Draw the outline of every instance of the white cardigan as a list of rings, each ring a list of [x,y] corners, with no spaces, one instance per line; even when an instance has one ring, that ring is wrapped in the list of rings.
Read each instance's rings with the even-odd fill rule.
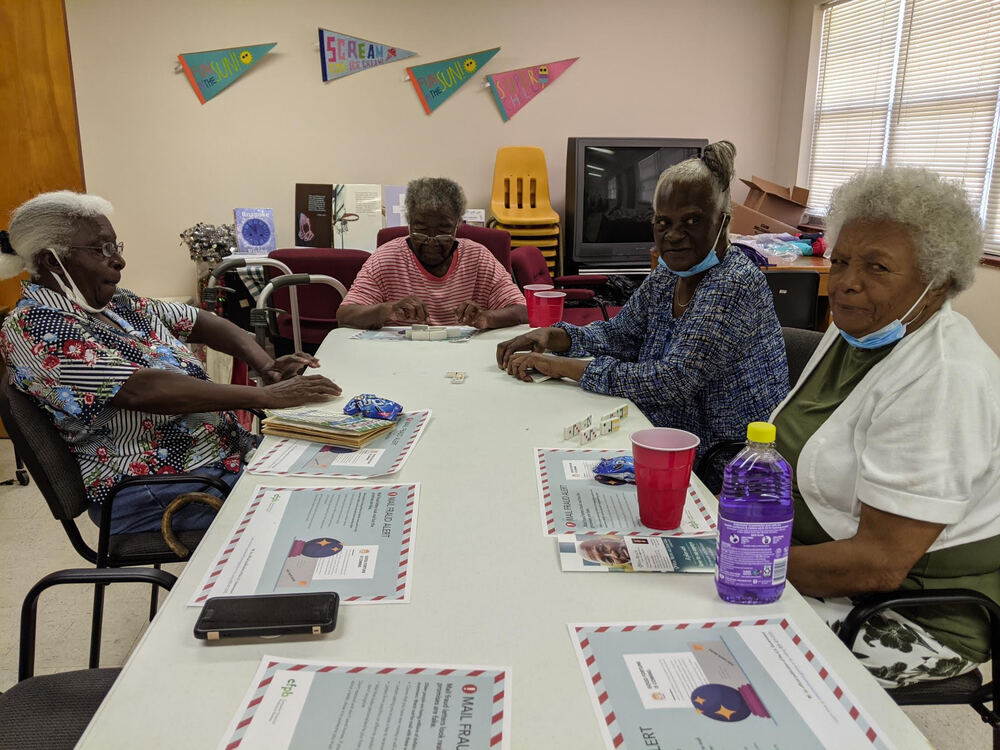
[[[851,538],[857,531],[861,503],[896,515],[947,525],[929,551],[947,548],[1000,534],[1000,360],[981,338],[968,319],[956,312],[948,302],[913,334],[905,336],[885,359],[875,365],[806,443],[794,468],[800,493],[821,526],[834,539]],[[792,391],[771,415],[771,421],[794,396],[840,333],[831,325]]]

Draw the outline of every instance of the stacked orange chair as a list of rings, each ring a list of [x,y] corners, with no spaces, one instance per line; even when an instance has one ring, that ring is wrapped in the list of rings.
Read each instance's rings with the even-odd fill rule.
[[[512,146],[498,149],[495,165],[491,203],[492,225],[511,234],[511,248],[527,246],[538,247],[542,252],[551,273],[558,274],[560,262],[560,216],[551,207],[546,161],[542,148],[527,146]]]

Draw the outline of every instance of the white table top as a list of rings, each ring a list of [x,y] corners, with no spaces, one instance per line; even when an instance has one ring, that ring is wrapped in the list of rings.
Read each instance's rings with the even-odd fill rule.
[[[893,743],[909,749],[931,746],[790,585],[776,604],[750,608],[721,602],[710,575],[591,575],[561,572],[554,539],[543,536],[533,463],[534,447],[565,447],[561,427],[590,413],[601,414],[622,403],[622,399],[586,393],[570,382],[521,383],[495,368],[494,346],[520,329],[487,332],[466,343],[351,341],[352,330],[334,331],[320,349],[321,373],[332,377],[349,397],[366,391],[398,400],[407,409],[431,408],[434,416],[405,466],[391,481],[421,483],[410,604],[343,606],[336,631],[326,636],[214,643],[196,640],[191,631],[200,610],[185,606],[257,483],[314,484],[317,478],[243,476],[133,654],[78,746],[82,748],[212,748],[221,740],[263,655],[363,662],[475,664],[512,667],[512,748],[604,748],[600,730],[565,624],[575,622],[726,618],[786,611]],[[628,433],[650,425],[634,407],[619,432],[599,438],[591,447],[627,448]],[[443,374],[450,370],[466,370],[467,382],[455,386]],[[356,480],[329,480],[333,483],[356,484]]]

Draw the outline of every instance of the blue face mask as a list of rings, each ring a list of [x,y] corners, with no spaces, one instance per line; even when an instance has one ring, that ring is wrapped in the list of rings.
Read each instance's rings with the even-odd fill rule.
[[[711,268],[719,264],[720,260],[715,249],[723,231],[726,225],[726,220],[727,216],[723,215],[722,223],[715,239],[712,244],[712,248],[706,256],[700,261],[689,269],[683,270],[677,270],[673,269],[660,257],[657,264],[671,273],[680,277],[689,277],[698,274]]]
[[[921,301],[930,289],[932,285],[928,284],[918,298],[903,316],[894,320],[880,329],[858,338],[854,337],[842,330],[838,331],[848,344],[855,348],[869,350],[878,349],[898,341],[905,336],[908,323],[901,322],[908,317]]]

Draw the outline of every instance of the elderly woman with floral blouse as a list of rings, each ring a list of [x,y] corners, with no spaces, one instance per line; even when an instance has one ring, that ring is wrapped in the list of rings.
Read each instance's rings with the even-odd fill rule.
[[[316,359],[300,353],[273,359],[247,333],[222,318],[190,306],[143,298],[118,286],[125,263],[124,250],[109,219],[111,204],[96,196],[62,191],[38,195],[13,211],[9,232],[0,232],[0,278],[9,278],[28,270],[32,278],[23,284],[22,297],[0,330],[0,347],[12,382],[48,414],[79,463],[95,523],[101,518],[101,505],[115,484],[131,476],[188,472],[219,479],[231,487],[242,470],[246,453],[257,441],[238,424],[231,409],[287,407],[338,396],[340,389],[325,377],[296,375],[305,366],[318,366]],[[114,498],[110,533],[132,533],[159,529],[164,508],[176,494],[203,488],[200,483],[125,488]],[[262,388],[213,383],[185,343],[201,343],[238,358],[257,370],[269,384]],[[173,517],[174,530],[206,528],[214,516],[204,505],[186,505]]]
[[[530,381],[530,371],[576,380],[584,390],[630,398],[656,426],[682,428],[700,437],[699,454],[718,441],[743,438],[748,422],[763,420],[788,392],[788,375],[783,339],[770,291],[761,271],[742,253],[728,246],[729,192],[735,149],[730,142],[723,141],[706,146],[703,156],[669,167],[660,177],[654,193],[653,235],[660,255],[659,268],[650,275],[615,318],[580,327],[561,322],[550,328],[537,329],[498,345],[497,365],[515,377]],[[718,486],[720,467],[713,467],[715,476],[701,477]]]

